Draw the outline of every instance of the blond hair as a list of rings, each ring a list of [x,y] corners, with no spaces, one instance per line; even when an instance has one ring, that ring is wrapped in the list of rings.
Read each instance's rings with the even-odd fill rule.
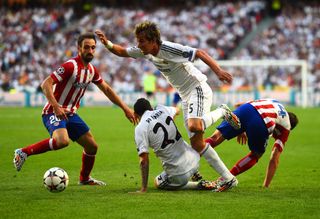
[[[156,41],[160,46],[161,42],[160,35],[160,31],[155,23],[149,21],[145,21],[141,23],[140,23],[135,26],[134,32],[136,37],[139,35],[143,34],[148,41]]]

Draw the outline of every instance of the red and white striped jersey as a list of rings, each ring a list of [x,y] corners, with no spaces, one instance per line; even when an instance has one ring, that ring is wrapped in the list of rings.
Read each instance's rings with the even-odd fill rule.
[[[54,85],[53,90],[54,96],[59,104],[64,108],[74,114],[80,105],[80,101],[86,90],[88,85],[92,82],[99,85],[103,81],[99,73],[95,67],[89,62],[87,69],[83,64],[79,55],[77,57],[70,59],[64,63],[56,70],[52,72],[51,77],[56,84]],[[46,114],[53,113],[53,109],[50,103],[48,101],[43,108],[42,114]]]
[[[274,146],[278,148],[281,152],[283,150],[285,142],[287,141],[290,132],[291,126],[288,113],[287,112],[285,108],[281,103],[276,100],[272,99],[259,99],[261,100],[250,101],[249,103],[258,111],[265,123],[269,133],[271,135],[275,138],[275,141]]]

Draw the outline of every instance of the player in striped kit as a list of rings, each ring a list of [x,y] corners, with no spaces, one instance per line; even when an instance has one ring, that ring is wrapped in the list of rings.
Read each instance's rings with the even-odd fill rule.
[[[179,108],[159,105],[154,109],[151,106],[150,102],[144,98],[138,99],[134,105],[134,109],[136,116],[140,121],[135,130],[135,141],[140,161],[140,166],[142,181],[141,189],[137,192],[147,192],[149,169],[149,147],[153,149],[156,155],[161,161],[164,171],[154,179],[156,188],[172,190],[184,188],[185,189],[203,189],[217,191],[221,190],[220,185],[208,181],[202,180],[199,182],[193,182],[189,180],[198,170],[200,157],[198,153],[184,141],[173,120],[174,116],[179,114]],[[217,167],[219,167],[219,173],[222,177],[229,178],[234,178],[217,154],[215,162]],[[234,183],[223,189],[225,190],[230,189],[238,184],[236,180]]]
[[[205,140],[208,143],[213,147],[215,147],[221,143],[226,139],[229,140],[237,136],[238,143],[243,144],[247,143],[251,152],[246,156],[237,162],[230,171],[233,175],[237,175],[249,169],[256,164],[265,151],[269,137],[272,136],[275,140],[265,178],[263,186],[268,188],[270,184],[278,166],[280,155],[288,138],[290,131],[293,130],[298,123],[298,118],[294,113],[286,111],[285,107],[278,101],[273,99],[262,99],[253,101],[242,104],[243,105],[238,104],[239,107],[233,112],[237,115],[241,123],[241,128],[237,130],[232,127],[226,122],[221,123],[211,137]]]
[[[134,32],[138,43],[137,47],[131,47],[125,48],[120,45],[111,43],[99,29],[95,32],[108,50],[118,56],[122,57],[143,58],[152,62],[179,94],[182,100],[182,108],[184,116],[184,123],[187,130],[191,145],[198,153],[206,159],[213,169],[218,170],[215,166],[215,153],[212,149],[209,144],[205,144],[203,137],[204,130],[221,118],[225,119],[236,128],[241,127],[238,118],[224,105],[214,111],[210,112],[212,103],[212,91],[210,87],[207,83],[207,77],[191,63],[198,58],[208,65],[221,81],[231,84],[232,77],[228,72],[220,68],[216,61],[203,50],[193,48],[179,44],[167,41],[161,41],[160,36],[160,32],[155,23],[146,21],[136,25]]]
[[[57,150],[68,146],[70,140],[75,141],[83,147],[82,162],[79,185],[105,185],[105,183],[90,177],[90,173],[93,168],[98,146],[93,136],[85,122],[78,116],[76,112],[80,105],[80,101],[90,83],[94,83],[112,102],[120,107],[124,112],[126,116],[131,122],[136,123],[133,111],[127,106],[106,82],[101,77],[97,69],[90,63],[94,56],[96,45],[95,35],[92,33],[87,33],[79,36],[78,41],[78,56],[70,59],[64,63],[48,77],[44,81],[41,86],[44,93],[48,101],[43,108],[42,115],[43,122],[51,137],[34,144],[15,150],[13,162],[16,169],[20,171],[27,157],[32,155],[44,153],[51,150]]]

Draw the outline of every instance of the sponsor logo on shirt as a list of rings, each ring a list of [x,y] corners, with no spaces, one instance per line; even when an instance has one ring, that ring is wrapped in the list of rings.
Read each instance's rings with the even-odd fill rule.
[[[73,85],[74,87],[84,89],[89,85],[86,83],[75,82]]]

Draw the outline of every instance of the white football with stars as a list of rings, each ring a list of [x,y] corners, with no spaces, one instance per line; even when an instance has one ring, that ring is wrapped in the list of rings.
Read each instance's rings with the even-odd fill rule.
[[[69,177],[66,171],[61,168],[57,167],[53,167],[46,171],[43,177],[43,185],[51,192],[55,192],[53,193],[64,191],[65,189],[68,185],[69,181]]]

